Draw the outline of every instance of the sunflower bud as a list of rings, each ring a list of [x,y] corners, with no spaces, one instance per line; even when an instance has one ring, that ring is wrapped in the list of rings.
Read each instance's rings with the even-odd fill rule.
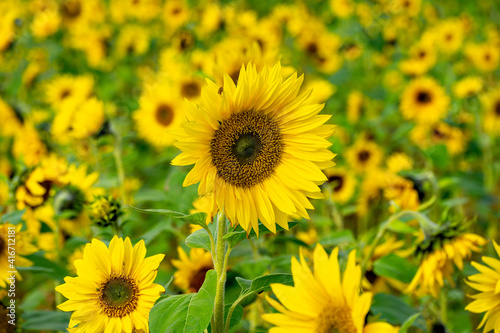
[[[109,195],[99,195],[94,197],[94,201],[92,201],[88,207],[89,209],[89,215],[92,221],[97,225],[105,227],[117,221],[118,217],[122,215],[121,207],[120,203]]]

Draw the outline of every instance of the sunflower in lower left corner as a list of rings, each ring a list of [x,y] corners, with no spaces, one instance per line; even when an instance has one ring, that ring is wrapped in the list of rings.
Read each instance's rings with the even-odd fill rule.
[[[65,283],[55,289],[69,299],[57,307],[62,311],[74,311],[70,320],[69,328],[76,332],[93,332],[97,333],[108,332],[120,333],[125,332],[149,332],[148,321],[149,311],[164,290],[163,286],[153,283],[157,273],[157,269],[164,256],[162,253],[145,259],[146,249],[142,240],[133,247],[128,237],[124,240],[115,236],[110,243],[109,248],[101,241],[94,239],[84,247],[83,259],[74,262],[78,277],[65,277]]]

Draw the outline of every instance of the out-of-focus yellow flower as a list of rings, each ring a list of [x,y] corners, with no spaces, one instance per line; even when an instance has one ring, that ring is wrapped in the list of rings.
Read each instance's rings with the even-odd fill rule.
[[[323,103],[327,101],[337,90],[336,86],[330,83],[329,81],[321,79],[313,79],[315,80],[307,81],[304,86],[302,90],[307,91],[312,90],[312,95],[316,97],[318,102]]]
[[[34,264],[23,256],[32,254],[38,250],[38,248],[32,244],[32,239],[27,231],[21,231],[23,224],[13,225],[7,222],[0,224],[0,250],[0,287],[4,288],[11,283],[7,280],[12,273],[8,273],[15,270],[16,280],[22,280],[21,276],[15,267],[28,267]],[[15,255],[15,263],[11,266],[13,260],[9,258]],[[11,243],[13,239],[15,243]]]
[[[179,260],[172,260],[172,265],[178,269],[174,274],[174,284],[187,293],[193,293],[198,292],[204,281],[206,273],[213,268],[213,261],[210,252],[197,248],[192,248],[188,256],[184,250],[180,247],[178,247]]]
[[[388,157],[386,161],[386,165],[389,171],[395,174],[401,171],[408,171],[412,169],[413,165],[413,163],[409,156],[404,153],[400,152],[395,152]]]
[[[335,17],[346,18],[353,14],[355,7],[354,3],[350,0],[330,0],[329,3],[330,7]]]
[[[326,197],[331,196],[332,200],[337,203],[343,204],[347,202],[352,198],[355,191],[356,185],[356,180],[355,176],[352,172],[345,168],[339,167],[335,167],[324,170],[326,176],[328,180],[323,186],[324,188],[323,192]]]
[[[358,173],[363,173],[374,168],[378,167],[381,163],[384,155],[382,150],[376,143],[365,138],[361,137],[349,148],[347,150],[345,154],[347,160],[349,164],[354,171]]]
[[[470,257],[473,252],[480,252],[480,246],[484,246],[487,242],[484,238],[478,235],[470,233],[466,233],[448,239],[444,239],[440,244],[433,245],[427,250],[423,251],[419,269],[411,282],[407,287],[406,292],[421,296],[429,294],[436,298],[438,297],[439,291],[444,285],[444,279],[448,280],[450,284],[455,285],[452,276],[454,271],[453,264],[455,264],[459,270],[463,270],[463,260]]]
[[[483,81],[480,77],[476,76],[470,76],[462,79],[456,82],[453,86],[453,91],[455,96],[459,98],[464,98],[471,97],[475,95],[481,91],[483,87]]]
[[[468,43],[465,48],[465,53],[468,58],[476,68],[483,72],[492,72],[498,67],[500,59],[500,49],[494,45],[489,44],[491,43],[476,44]]]
[[[403,115],[406,119],[410,119],[422,124],[431,124],[436,123],[446,115],[448,111],[450,100],[445,91],[433,78],[427,77],[423,77],[411,81],[406,87],[401,96],[401,100],[400,109]]]
[[[497,88],[481,96],[481,101],[483,112],[483,127],[486,132],[500,137],[500,88]]]

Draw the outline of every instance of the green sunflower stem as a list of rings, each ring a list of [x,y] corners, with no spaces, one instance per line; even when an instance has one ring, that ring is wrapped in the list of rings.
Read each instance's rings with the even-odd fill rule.
[[[227,219],[221,211],[218,215],[217,224],[217,228],[216,251],[214,261],[217,276],[217,280],[214,311],[214,320],[215,326],[213,332],[218,333],[224,333],[224,302],[225,286],[227,275],[227,268],[228,260],[231,249],[230,247],[226,252],[226,242],[223,237],[226,233],[227,225]]]
[[[117,170],[119,185],[120,198],[123,204],[125,204],[125,190],[124,186],[125,180],[125,174],[122,161],[122,141],[120,135],[114,126],[110,123],[111,131],[114,137],[114,145],[113,154]]]
[[[447,322],[448,300],[447,293],[445,289],[446,288],[441,288],[439,301],[440,303],[440,312],[441,320],[442,324],[446,327],[447,326]]]

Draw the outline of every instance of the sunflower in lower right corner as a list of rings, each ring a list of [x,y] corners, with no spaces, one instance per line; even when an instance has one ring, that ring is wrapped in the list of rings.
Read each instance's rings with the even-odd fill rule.
[[[485,312],[485,314],[477,329],[479,329],[484,326],[484,332],[488,332],[492,330],[496,333],[500,332],[500,325],[497,324],[500,320],[500,295],[499,291],[500,281],[500,260],[489,257],[482,257],[483,262],[489,266],[482,265],[476,262],[472,262],[472,264],[480,273],[469,276],[466,282],[469,286],[480,292],[473,295],[468,295],[475,300],[466,306],[465,310],[475,313],[480,313]],[[493,240],[493,244],[498,255],[500,256],[500,246]]]
[[[275,325],[269,332],[274,333],[293,333],[297,332],[306,333],[327,333],[331,332],[354,333],[397,333],[400,329],[383,322],[365,324],[365,318],[370,308],[373,293],[367,292],[359,293],[361,278],[361,267],[356,264],[356,255],[354,250],[350,252],[344,273],[341,279],[338,257],[339,249],[335,247],[330,257],[319,243],[314,250],[314,273],[309,269],[302,253],[300,263],[296,258],[292,258],[292,270],[294,281],[294,287],[280,284],[272,284],[271,287],[279,302],[268,297],[268,302],[281,313],[264,314],[263,319]]]

